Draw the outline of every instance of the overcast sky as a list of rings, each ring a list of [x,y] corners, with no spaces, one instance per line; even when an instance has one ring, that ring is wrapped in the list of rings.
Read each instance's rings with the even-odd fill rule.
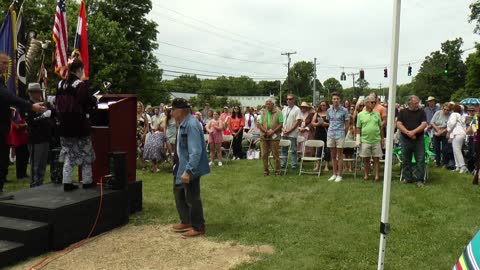
[[[157,22],[159,33],[158,37],[159,45],[156,55],[161,62],[160,67],[166,70],[212,75],[247,75],[260,79],[265,78],[280,79],[284,80],[287,70],[287,57],[280,54],[284,52],[297,52],[292,58],[292,64],[301,60],[312,61],[317,58],[317,77],[322,83],[332,76],[339,80],[343,66],[346,73],[356,72],[364,67],[366,79],[372,88],[388,85],[388,79],[383,78],[383,68],[390,65],[392,29],[393,0],[295,0],[204,0],[200,1],[186,0],[152,0],[153,6],[150,18]],[[398,84],[406,83],[412,80],[407,75],[407,67],[410,62],[415,75],[425,57],[433,51],[440,50],[440,44],[446,40],[462,37],[464,41],[463,49],[472,48],[475,43],[480,41],[480,35],[473,33],[474,25],[468,23],[469,5],[473,0],[406,0],[402,1]],[[352,80],[350,76],[341,84],[345,87],[352,87]],[[165,72],[165,74],[180,75],[179,73]],[[166,80],[173,76],[164,76]]]

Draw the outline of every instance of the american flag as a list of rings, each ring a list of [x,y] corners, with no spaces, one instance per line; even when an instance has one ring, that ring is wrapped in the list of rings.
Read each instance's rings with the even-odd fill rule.
[[[65,0],[57,0],[57,3],[55,19],[53,31],[53,38],[56,44],[55,49],[55,72],[63,78],[66,78],[68,70],[67,69],[68,53],[67,55],[68,47],[67,29],[66,10],[66,5]]]

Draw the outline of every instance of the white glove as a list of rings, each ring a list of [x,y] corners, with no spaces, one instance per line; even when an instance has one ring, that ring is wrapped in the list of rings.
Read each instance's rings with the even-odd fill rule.
[[[41,115],[45,118],[50,118],[51,116],[51,110],[46,110],[48,111],[46,111]]]
[[[356,146],[358,147],[361,143],[360,134],[357,134],[356,137]]]

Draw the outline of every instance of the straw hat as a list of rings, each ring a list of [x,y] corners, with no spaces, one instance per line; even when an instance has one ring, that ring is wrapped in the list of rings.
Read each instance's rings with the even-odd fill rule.
[[[301,107],[306,107],[310,108],[311,107],[307,102],[303,101],[300,106]]]

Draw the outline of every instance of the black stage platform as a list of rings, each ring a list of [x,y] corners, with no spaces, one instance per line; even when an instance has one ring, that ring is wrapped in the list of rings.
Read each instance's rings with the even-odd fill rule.
[[[38,255],[50,250],[59,250],[86,238],[91,230],[96,218],[100,202],[100,187],[89,189],[80,188],[72,192],[63,192],[63,185],[49,184],[38,187],[15,192],[13,200],[0,201],[0,267],[22,260],[29,256]],[[128,185],[127,190],[111,190],[104,188],[103,192],[102,207],[98,222],[92,236],[128,223],[130,213],[141,210],[142,200],[142,182],[138,181]]]

